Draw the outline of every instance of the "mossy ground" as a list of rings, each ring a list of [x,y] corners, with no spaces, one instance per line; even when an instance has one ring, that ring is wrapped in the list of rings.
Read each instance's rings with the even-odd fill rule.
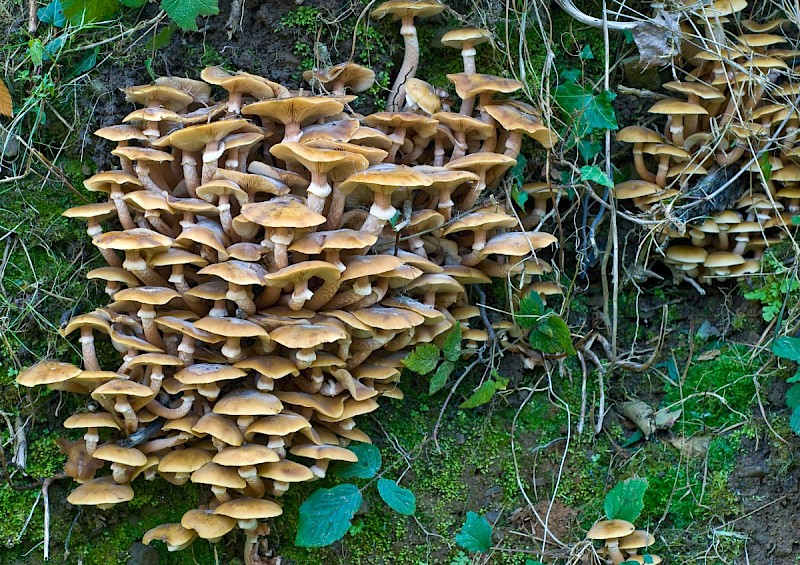
[[[720,536],[715,527],[742,510],[742,501],[729,482],[744,442],[755,438],[775,444],[769,466],[787,475],[795,468],[791,453],[773,436],[757,413],[753,377],[765,363],[740,344],[695,342],[691,361],[687,319],[672,305],[669,316],[681,329],[652,371],[642,374],[615,373],[604,383],[612,402],[640,396],[657,408],[680,404],[685,413],[671,430],[628,444],[635,431],[615,423],[596,436],[592,433],[599,390],[596,373],[587,374],[586,394],[590,410],[582,436],[574,434],[581,401],[581,371],[572,360],[554,370],[547,387],[539,372],[523,371],[518,363],[504,362],[500,371],[512,383],[487,406],[466,412],[456,407],[475,383],[468,377],[444,415],[435,445],[431,438],[445,394],[430,398],[422,378],[405,375],[405,401],[386,401],[377,415],[360,423],[380,447],[389,475],[415,492],[419,506],[415,519],[397,515],[387,508],[371,486],[365,490],[366,505],[345,539],[329,548],[309,550],[293,546],[299,504],[316,488],[333,484],[331,480],[291,489],[283,501],[286,512],[273,526],[269,544],[290,563],[315,564],[462,564],[473,560],[453,542],[468,510],[497,519],[491,563],[524,563],[541,545],[532,536],[523,491],[534,504],[554,498],[553,518],[560,517],[558,536],[566,543],[578,542],[592,522],[602,516],[604,494],[619,480],[638,475],[650,481],[639,526],[657,531],[657,552],[677,562],[689,562],[713,546],[723,560],[740,556],[744,541],[737,535]],[[100,264],[80,224],[60,217],[62,210],[94,198],[80,187],[93,168],[75,141],[93,116],[75,111],[74,100],[47,99],[75,126],[67,130],[55,118],[39,129],[38,142],[53,166],[36,159],[23,179],[0,185],[1,266],[0,329],[0,411],[9,417],[0,436],[7,455],[11,453],[8,427],[27,420],[28,468],[11,476],[17,490],[6,484],[0,485],[0,563],[41,564],[44,512],[37,482],[56,473],[64,461],[51,440],[63,434],[59,423],[85,401],[69,395],[19,389],[12,380],[20,369],[45,356],[78,363],[76,344],[56,334],[64,312],[103,303],[101,290],[85,281],[85,272]],[[195,488],[171,486],[162,481],[138,482],[135,503],[108,512],[82,511],[63,503],[71,484],[61,479],[50,486],[51,563],[98,565],[124,564],[130,547],[150,526],[175,520],[209,496]],[[381,108],[391,69],[387,62],[398,61],[401,43],[395,39],[396,24],[385,22],[367,29],[356,13],[316,34],[321,8],[308,6],[278,13],[270,25],[299,63],[293,75],[314,65],[319,49],[314,46],[357,34],[356,60],[379,67],[381,85],[362,96],[365,108]],[[558,70],[580,67],[589,81],[602,74],[603,42],[600,33],[576,25],[564,14],[554,10],[550,35]],[[457,20],[419,26],[424,65],[417,76],[438,85],[448,85],[445,75],[462,69],[458,52],[436,45],[436,38]],[[242,538],[233,535],[217,547],[201,540],[185,552],[169,553],[160,546],[161,564],[236,563]],[[212,63],[236,68],[224,44],[174,37],[190,71]],[[546,52],[535,26],[508,35],[512,47],[525,36],[531,69],[544,69]],[[166,68],[158,53],[141,46],[98,69],[99,77],[129,61]],[[630,343],[635,335],[636,300],[627,294],[620,296],[620,343]],[[478,68],[484,73],[509,74],[503,55],[486,46],[478,47]],[[684,456],[667,440],[700,435],[710,437],[708,450],[696,457]],[[682,298],[679,292],[654,290],[653,297],[664,302]],[[88,97],[108,87],[90,82],[87,89],[68,92]],[[769,420],[778,433],[789,436],[784,415]],[[541,73],[528,75],[530,92],[539,92]],[[259,55],[244,49],[235,55],[239,61]],[[144,72],[125,77],[138,83],[149,80]],[[706,351],[720,352],[706,361],[696,361]],[[769,385],[769,376],[758,373],[762,390]],[[588,45],[595,59],[577,56]],[[654,337],[652,328],[639,333],[640,338]],[[349,53],[331,53],[332,60]],[[586,315],[592,307],[582,303]]]

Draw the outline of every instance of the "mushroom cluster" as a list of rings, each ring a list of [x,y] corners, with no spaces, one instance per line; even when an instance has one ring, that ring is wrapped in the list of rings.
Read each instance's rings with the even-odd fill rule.
[[[105,201],[69,209],[64,215],[87,222],[87,232],[109,266],[93,269],[87,277],[103,282],[112,303],[70,320],[62,333],[79,336],[84,367],[44,360],[18,376],[21,386],[43,385],[92,397],[97,410],[69,416],[66,428],[86,430],[82,440],[60,443],[69,459],[64,472],[81,484],[69,496],[70,503],[106,507],[133,499],[136,477],[208,485],[214,498],[206,505],[186,513],[179,524],[165,524],[147,532],[144,541],[163,540],[171,550],[183,549],[198,537],[216,541],[237,526],[246,532],[245,562],[256,562],[257,538],[270,530],[263,521],[282,513],[275,500],[293,483],[323,478],[331,461],[356,461],[348,443],[371,441],[353,418],[377,410],[379,397],[403,398],[398,383],[405,354],[418,343],[440,341],[457,323],[466,329],[479,311],[469,305],[467,286],[516,273],[530,284],[551,267],[535,253],[556,243],[556,237],[540,231],[523,231],[503,196],[487,196],[517,159],[523,134],[550,146],[556,137],[536,120],[534,109],[523,102],[494,98],[520,90],[520,82],[475,73],[469,50],[489,34],[486,30],[459,30],[446,43],[462,50],[466,72],[449,76],[462,100],[460,111],[446,107],[434,86],[411,77],[403,83],[404,108],[360,117],[346,106],[373,82],[374,72],[348,63],[309,74],[316,93],[294,91],[260,76],[207,67],[198,80],[162,76],[153,85],[126,88],[127,100],[140,106],[118,125],[102,128],[95,134],[114,143],[120,169],[98,173],[85,181],[86,189],[107,194]],[[404,31],[421,5],[445,8],[436,2],[389,2],[376,10],[402,19]],[[94,343],[103,333],[122,358],[111,367],[101,365]],[[488,335],[474,328],[466,334],[474,347]],[[108,462],[111,474],[94,476]]]
[[[723,27],[747,2],[727,1],[704,6],[700,22],[704,22],[706,37],[685,38],[682,55],[692,66],[681,80],[670,81],[661,86],[676,97],[659,100],[648,110],[651,114],[667,116],[663,133],[639,126],[629,126],[617,132],[617,141],[632,144],[636,178],[615,185],[615,197],[629,201],[652,219],[663,221],[657,235],[662,261],[672,267],[677,277],[685,276],[704,284],[720,277],[736,277],[760,271],[760,258],[765,248],[787,237],[793,227],[790,217],[800,211],[800,115],[796,106],[799,68],[791,68],[800,53],[789,47],[789,38],[798,32],[787,19],[758,24],[750,19],[739,23],[746,32],[731,38]]]
[[[596,552],[603,557],[609,559],[613,565],[619,565],[624,562],[647,563],[658,565],[662,560],[659,556],[651,554],[646,550],[656,542],[654,536],[645,530],[636,530],[634,524],[620,519],[597,521],[587,533],[587,539],[603,542],[603,546]]]

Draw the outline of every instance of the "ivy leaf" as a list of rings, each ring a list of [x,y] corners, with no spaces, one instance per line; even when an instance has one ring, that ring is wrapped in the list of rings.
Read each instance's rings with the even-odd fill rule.
[[[443,346],[443,351],[446,361],[457,362],[461,354],[462,329],[460,325],[456,325],[446,336]]]
[[[564,352],[572,356],[576,353],[573,346],[569,328],[562,318],[554,314],[541,319],[541,320],[531,332],[528,339],[529,343],[533,349],[546,353],[557,353]]]
[[[781,358],[791,360],[796,362],[800,362],[800,338],[788,337],[782,337],[773,341],[772,348],[773,354]]]
[[[383,478],[379,478],[377,485],[378,491],[381,497],[388,506],[397,512],[404,515],[413,515],[416,510],[416,498],[412,491],[400,486],[393,481]]]
[[[423,375],[430,373],[436,368],[439,360],[440,350],[433,344],[427,343],[416,347],[403,361],[403,364],[410,370],[418,374]]]
[[[475,408],[489,402],[497,391],[505,389],[509,380],[499,377],[495,377],[495,379],[488,379],[464,402],[458,407],[461,409]]]
[[[333,473],[336,476],[342,478],[355,478],[368,479],[374,477],[382,465],[382,458],[379,450],[375,445],[364,443],[357,443],[347,448],[358,456],[358,462],[350,462],[340,463],[334,466]]]
[[[596,165],[586,165],[580,168],[581,174],[581,181],[591,181],[609,188],[614,188],[614,184],[611,178]]]
[[[74,25],[81,25],[109,19],[119,10],[119,4],[118,0],[62,0],[61,5],[64,16]]]
[[[610,91],[604,91],[596,95],[584,87],[573,82],[566,82],[557,87],[555,97],[557,103],[571,119],[575,137],[581,138],[597,130],[617,130],[618,126],[613,108],[611,103],[617,95]]]
[[[606,515],[609,520],[618,519],[635,522],[644,507],[643,498],[648,485],[647,479],[641,478],[632,478],[620,482],[607,494],[605,499],[604,508]]]
[[[520,301],[518,310],[514,317],[514,321],[517,326],[523,329],[533,329],[539,322],[538,318],[544,314],[544,305],[539,294],[535,291],[531,291],[524,297]]]
[[[219,14],[219,9],[217,0],[161,0],[161,7],[180,28],[185,31],[199,31],[195,20],[201,16],[209,16]]]
[[[524,172],[527,165],[527,159],[524,155],[520,153],[517,157],[515,165],[510,169],[509,174],[511,178],[515,181],[517,187],[521,187],[524,183]]]
[[[300,507],[298,529],[295,541],[296,545],[302,547],[321,547],[329,545],[341,539],[347,532],[351,526],[351,521],[355,513],[360,507],[362,503],[362,496],[358,488],[351,484],[341,484],[329,489],[317,489]]]
[[[492,527],[486,519],[474,512],[467,512],[466,520],[461,529],[460,533],[456,535],[455,541],[461,547],[469,551],[483,553],[487,552],[492,546],[491,538],[492,534]]]
[[[517,186],[512,186],[511,191],[512,197],[519,207],[524,209],[525,204],[529,199],[529,195],[526,191],[522,190]]]
[[[71,70],[68,76],[75,77],[87,72],[96,66],[97,57],[101,48],[97,45],[93,50],[89,50]]]
[[[581,156],[586,161],[591,161],[600,153],[602,146],[600,141],[581,139],[577,141],[576,145]]]
[[[581,60],[588,60],[595,59],[594,54],[589,44],[586,44],[580,52],[579,56]]]
[[[429,383],[429,396],[433,395],[443,388],[455,368],[455,363],[450,361],[444,361],[438,368],[432,377]]]
[[[581,71],[577,69],[567,69],[560,72],[560,76],[567,82],[577,83],[578,80],[581,76]]]
[[[37,16],[40,22],[46,24],[59,28],[63,28],[66,23],[66,18],[64,15],[60,0],[53,0],[46,6],[37,10]]]

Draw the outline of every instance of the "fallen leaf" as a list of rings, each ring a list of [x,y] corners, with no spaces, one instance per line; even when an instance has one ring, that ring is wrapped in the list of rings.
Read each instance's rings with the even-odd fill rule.
[[[694,458],[704,456],[710,446],[711,436],[695,436],[688,438],[681,436],[675,436],[666,440],[667,442],[680,451],[682,455],[688,458]]]
[[[11,96],[9,91],[5,83],[0,79],[0,115],[4,115],[9,117],[13,117],[13,106]]]
[[[646,403],[640,400],[635,400],[618,404],[617,407],[618,412],[631,421],[641,430],[646,440],[656,430],[655,426],[651,417],[655,411]]]
[[[661,410],[655,413],[653,417],[653,421],[656,429],[667,429],[671,428],[682,414],[682,408],[674,411]]]
[[[722,353],[720,349],[715,349],[706,351],[696,358],[697,361],[705,361],[712,360],[719,356]]]
[[[682,33],[678,19],[661,9],[655,17],[637,24],[631,31],[640,54],[640,60],[646,67],[652,64],[661,65],[667,62],[679,53],[679,49]]]

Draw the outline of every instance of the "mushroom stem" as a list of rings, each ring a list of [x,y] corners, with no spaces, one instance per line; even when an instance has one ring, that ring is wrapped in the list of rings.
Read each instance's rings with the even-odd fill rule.
[[[197,172],[197,161],[195,155],[191,152],[187,151],[183,151],[181,161],[186,188],[190,197],[193,198],[197,198],[196,189],[200,184],[200,179]]]
[[[388,97],[386,107],[387,111],[394,112],[398,111],[402,102],[405,98],[405,92],[404,85],[407,80],[414,77],[419,63],[419,43],[413,15],[404,15],[402,18],[402,24],[400,32],[404,39],[404,59]]]
[[[201,183],[205,184],[213,180],[215,174],[218,167],[218,161],[224,151],[224,143],[220,141],[214,141],[207,143],[202,158],[203,166],[202,164]]]
[[[324,209],[327,197],[331,194],[332,189],[327,180],[327,173],[311,170],[311,182],[307,189],[307,207],[317,214],[322,214]]]
[[[195,398],[193,394],[187,394],[182,397],[181,405],[175,408],[170,408],[163,405],[154,399],[145,406],[152,414],[170,420],[181,418],[187,415],[191,409]]]
[[[374,202],[370,209],[369,215],[362,226],[362,231],[376,236],[380,234],[386,223],[395,215],[396,210],[391,203],[391,196],[380,192],[374,192]]]
[[[81,329],[81,335],[79,340],[81,344],[82,355],[86,371],[100,371],[101,367],[97,358],[95,348],[92,328],[88,326],[83,326]]]
[[[327,223],[320,229],[329,230],[340,229],[346,200],[346,196],[339,189],[334,187],[327,215]]]
[[[136,431],[138,427],[138,419],[135,412],[127,399],[126,395],[118,395],[114,407],[115,410],[123,416],[124,420],[125,433],[130,434]]]

